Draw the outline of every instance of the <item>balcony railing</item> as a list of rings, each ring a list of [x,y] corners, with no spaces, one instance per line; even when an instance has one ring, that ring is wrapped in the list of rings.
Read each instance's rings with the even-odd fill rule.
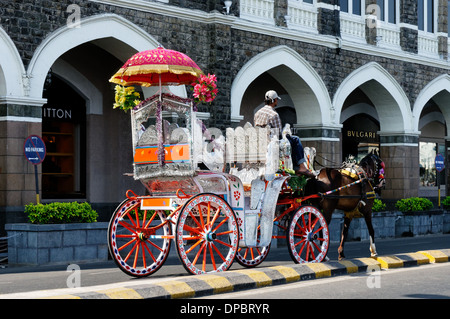
[[[366,24],[364,16],[355,15],[344,13],[346,12],[340,12],[340,26],[341,36],[344,40],[348,40],[354,42],[361,42],[365,44],[366,40],[365,32]]]
[[[418,54],[420,55],[437,58],[439,57],[438,48],[438,40],[436,34],[420,31],[419,30],[418,39]]]
[[[288,8],[287,25],[289,29],[292,29],[317,33],[317,9],[314,5],[305,3],[301,3],[297,0],[288,0]]]
[[[240,18],[260,23],[265,23],[275,25],[274,14],[274,0],[240,0]]]
[[[377,45],[384,48],[396,50],[401,50],[400,39],[400,29],[399,25],[382,22],[380,22],[377,27]]]
[[[288,29],[312,33],[318,33],[317,24],[318,9],[315,3],[311,4],[298,0],[288,0],[287,15],[284,16],[286,23]],[[271,25],[275,25],[275,0],[240,0],[240,17],[245,20],[257,23],[263,23]],[[363,15],[357,15],[341,12],[340,15],[340,29],[342,39],[351,42],[362,43],[366,43],[366,17]],[[391,50],[401,51],[400,38],[400,28],[399,24],[394,24],[381,21],[376,22],[377,35],[376,41],[378,47]],[[432,58],[439,58],[437,35],[420,31],[418,38],[418,54]]]

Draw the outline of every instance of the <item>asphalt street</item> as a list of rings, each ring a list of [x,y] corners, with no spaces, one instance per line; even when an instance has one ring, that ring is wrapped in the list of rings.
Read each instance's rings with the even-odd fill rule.
[[[450,278],[450,262],[440,264],[430,264],[422,266],[383,270],[378,273],[362,273],[326,278],[310,281],[301,281],[284,285],[272,286],[263,288],[203,297],[201,299],[273,299],[278,299],[280,295],[285,299],[450,299],[450,282],[443,278]]]
[[[58,266],[22,267],[8,267],[0,270],[0,297],[7,297],[7,294],[67,288],[70,283],[71,272],[67,264]],[[118,269],[112,260],[104,263],[82,264],[78,265],[81,271],[79,286],[88,290],[90,287],[104,285],[111,287],[129,284],[136,284],[156,282],[191,276],[184,269],[175,253],[175,247],[172,247],[172,251],[165,265],[156,273],[149,277],[138,279],[130,277]],[[381,239],[376,242],[379,255],[389,255],[416,252],[422,250],[450,249],[450,234],[443,235],[431,235],[409,238]],[[286,247],[272,248],[267,259],[257,268],[294,264],[290,257]],[[369,244],[366,240],[362,242],[348,242],[345,247],[346,257],[350,258],[369,257]],[[331,243],[328,255],[331,261],[337,261],[337,243]],[[243,269],[236,261],[230,270]]]

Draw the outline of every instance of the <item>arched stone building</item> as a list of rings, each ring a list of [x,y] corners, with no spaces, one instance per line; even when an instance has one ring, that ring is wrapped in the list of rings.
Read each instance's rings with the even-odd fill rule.
[[[23,143],[27,136],[34,134],[42,136],[48,144],[48,159],[39,168],[39,180],[43,201],[62,200],[86,200],[103,213],[101,218],[107,219],[113,207],[121,201],[127,188],[140,189],[140,184],[122,174],[132,171],[131,162],[132,157],[129,115],[113,109],[114,86],[107,80],[133,53],[162,46],[186,53],[207,73],[215,73],[218,79],[219,95],[212,105],[198,106],[203,118],[212,126],[222,129],[252,121],[254,112],[261,106],[264,92],[274,88],[283,99],[278,108],[284,122],[291,123],[305,145],[316,147],[325,165],[336,165],[349,155],[359,156],[371,149],[377,149],[386,163],[387,188],[383,193],[385,199],[395,199],[418,195],[434,188],[436,180],[433,158],[439,151],[447,157],[448,126],[450,113],[450,84],[448,50],[448,0],[424,0],[425,6],[416,6],[414,0],[233,0],[228,15],[222,0],[138,0],[131,2],[122,0],[42,1],[5,2],[0,11],[0,224],[23,220],[23,206],[35,200],[34,171],[23,155]],[[176,95],[188,96],[191,92],[185,86],[169,88]],[[144,98],[155,94],[155,89],[143,89]]]

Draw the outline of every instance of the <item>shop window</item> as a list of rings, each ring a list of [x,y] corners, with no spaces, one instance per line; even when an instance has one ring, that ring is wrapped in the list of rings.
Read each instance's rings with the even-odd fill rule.
[[[445,154],[445,146],[434,142],[420,142],[420,162],[419,166],[420,180],[420,186],[425,187],[433,187],[437,186],[437,173],[435,165],[435,160],[437,153],[441,154]],[[441,185],[445,185],[445,174],[439,174],[440,178],[439,181]]]
[[[60,79],[53,75],[44,95],[47,99],[47,104],[42,107],[42,137],[46,144],[47,154],[42,167],[42,199],[80,198],[84,198],[86,189],[85,148],[86,143],[85,139],[86,115],[85,100],[74,90],[67,84]]]
[[[343,123],[342,136],[342,156],[344,161],[352,157],[358,162],[369,153],[373,151],[374,152],[379,153],[379,134],[378,136],[379,126],[378,122],[368,115],[362,114],[356,114]]]

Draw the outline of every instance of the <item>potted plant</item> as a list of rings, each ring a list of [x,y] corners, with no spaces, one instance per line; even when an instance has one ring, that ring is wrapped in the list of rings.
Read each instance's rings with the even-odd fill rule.
[[[443,233],[443,214],[442,210],[433,210],[434,205],[428,198],[412,197],[410,198],[401,199],[396,202],[395,206],[399,211],[396,220],[396,237],[422,235],[434,233]]]
[[[106,261],[108,257],[107,242],[106,243],[108,223],[100,223],[96,222],[98,214],[88,203],[66,202],[56,202],[47,204],[31,204],[24,207],[30,223],[8,224],[4,227],[8,233],[8,264],[13,265],[37,265],[60,264],[100,261]]]

